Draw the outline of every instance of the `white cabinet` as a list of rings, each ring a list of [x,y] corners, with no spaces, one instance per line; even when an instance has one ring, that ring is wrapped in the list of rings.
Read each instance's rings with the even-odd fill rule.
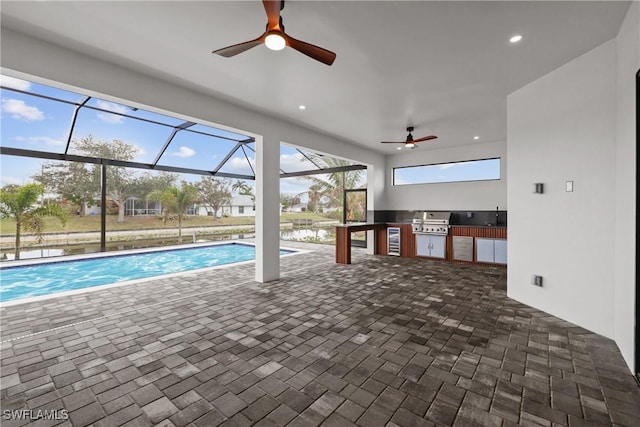
[[[494,242],[495,263],[503,264],[507,264],[507,240],[503,239],[496,239]]]
[[[416,253],[418,256],[442,258],[445,258],[446,250],[446,236],[423,234],[416,234]]]
[[[503,264],[507,264],[507,240],[503,239],[476,238],[476,262],[482,262]]]

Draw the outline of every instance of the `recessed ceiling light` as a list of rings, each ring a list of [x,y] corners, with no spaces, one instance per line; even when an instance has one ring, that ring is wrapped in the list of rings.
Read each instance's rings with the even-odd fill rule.
[[[478,140],[479,138],[479,136],[474,136],[473,138],[474,140]]]
[[[397,147],[397,150],[402,150],[402,147],[398,146],[400,147]]]
[[[521,35],[515,35],[511,37],[510,40],[511,43],[516,43],[520,41],[521,41],[522,37]]]
[[[306,106],[304,105],[299,105],[298,109],[299,108],[301,110],[305,110],[306,108]]]

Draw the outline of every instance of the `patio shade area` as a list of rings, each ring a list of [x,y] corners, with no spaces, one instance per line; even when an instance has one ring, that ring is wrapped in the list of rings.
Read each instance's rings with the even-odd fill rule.
[[[354,265],[334,265],[333,248],[296,244],[314,251],[282,260],[282,279],[266,284],[255,283],[252,268],[232,267],[205,274],[186,274],[178,279],[162,279],[0,309],[2,324],[2,408],[9,410],[66,408],[72,426],[168,425],[223,426],[411,426],[610,425],[638,425],[640,393],[614,342],[506,297],[505,269],[370,255],[354,248]],[[20,424],[6,420],[2,426]]]

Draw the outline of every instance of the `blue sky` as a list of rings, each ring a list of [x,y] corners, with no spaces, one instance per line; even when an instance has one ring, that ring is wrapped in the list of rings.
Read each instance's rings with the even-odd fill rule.
[[[394,171],[394,185],[401,185],[427,183],[440,183],[466,181],[495,180],[500,179],[500,159],[489,159],[485,160],[480,160],[450,163],[411,167],[397,168]]]
[[[103,109],[108,112],[81,108],[72,134],[72,141],[91,135],[100,140],[119,140],[136,147],[134,162],[152,163],[169,137],[174,126],[181,124],[184,120],[141,110],[136,110],[124,105],[96,98],[92,98],[86,105]],[[1,146],[64,153],[74,109],[73,105],[8,90],[1,90]],[[179,131],[159,160],[157,164],[213,171],[235,146],[237,142],[186,131]],[[31,176],[38,173],[44,160],[13,156],[1,156],[0,161],[0,185],[15,184],[24,184],[32,181]],[[3,86],[53,97],[76,103],[85,99],[84,95],[1,75],[0,80]],[[255,147],[250,143],[245,153],[239,148],[223,166],[220,171],[248,175],[254,175],[251,167],[255,168]],[[281,169],[287,172],[315,169],[314,165],[294,148],[281,145]],[[305,190],[309,185],[308,181],[297,179],[287,179],[281,181],[281,192],[297,194]],[[241,140],[248,137],[199,124],[188,129]],[[114,113],[121,113],[168,124],[165,126],[124,117]],[[198,180],[200,176],[184,175],[180,178],[190,181]],[[76,153],[73,142],[68,149],[71,154]],[[254,181],[247,181],[252,187]]]

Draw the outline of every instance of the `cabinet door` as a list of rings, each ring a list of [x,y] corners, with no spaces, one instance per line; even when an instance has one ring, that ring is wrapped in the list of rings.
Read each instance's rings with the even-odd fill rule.
[[[428,235],[418,234],[415,235],[416,241],[416,256],[431,256],[431,251],[430,247],[431,243]]]
[[[494,239],[476,238],[476,262],[484,262],[493,263],[495,259],[494,256]]]
[[[445,258],[446,240],[446,236],[431,236],[430,241],[431,239],[431,252],[430,257]]]
[[[507,240],[503,239],[496,239],[494,242],[495,263],[503,264],[507,264]]]

